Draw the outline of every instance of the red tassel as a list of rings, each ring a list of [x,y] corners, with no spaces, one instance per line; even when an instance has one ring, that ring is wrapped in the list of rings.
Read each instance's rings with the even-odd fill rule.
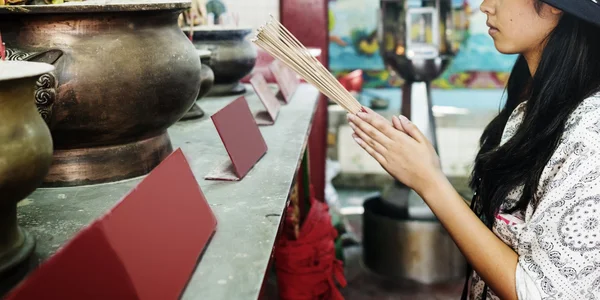
[[[311,208],[302,226],[297,240],[290,240],[286,235],[282,235],[278,241],[275,250],[275,257],[280,299],[285,300],[311,300],[315,299],[340,300],[344,299],[337,286],[346,287],[346,282],[343,271],[343,263],[336,259],[334,239],[338,236],[332,224],[327,204],[311,197]]]

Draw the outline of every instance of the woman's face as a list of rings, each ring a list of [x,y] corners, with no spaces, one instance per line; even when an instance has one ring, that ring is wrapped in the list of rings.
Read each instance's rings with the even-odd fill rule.
[[[543,47],[544,40],[557,25],[562,11],[541,2],[539,13],[534,4],[537,0],[484,0],[480,7],[481,11],[487,15],[487,24],[490,28],[489,33],[493,39],[496,47],[499,52],[506,54],[526,54],[532,51],[540,51]]]

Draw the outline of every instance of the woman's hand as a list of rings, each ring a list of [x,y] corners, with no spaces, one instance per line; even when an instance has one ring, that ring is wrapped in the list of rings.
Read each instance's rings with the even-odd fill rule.
[[[365,108],[366,112],[347,116],[354,131],[353,136],[358,144],[362,147],[382,165],[384,169],[397,179],[417,192],[429,206],[475,270],[501,299],[517,299],[516,290],[516,268],[519,256],[480,221],[442,173],[438,156],[430,143],[415,125],[402,116],[393,118],[391,122],[371,110]]]
[[[415,125],[403,116],[393,117],[392,123],[370,109],[365,108],[366,112],[361,112],[356,115],[348,115],[349,124],[354,131],[353,137],[357,143],[379,162],[386,171],[398,180],[422,195],[428,188],[438,180],[444,177],[440,165],[438,156],[431,144]]]

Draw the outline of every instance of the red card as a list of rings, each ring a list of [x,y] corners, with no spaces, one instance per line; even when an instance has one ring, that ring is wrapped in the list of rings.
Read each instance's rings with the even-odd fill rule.
[[[6,300],[57,299],[84,299],[88,300],[125,299],[155,300],[164,299],[178,299],[186,286],[200,256],[216,228],[216,219],[197,182],[182,151],[178,149],[158,166],[111,211],[84,229],[8,295]]]
[[[282,68],[283,71],[287,81],[289,82],[289,86],[290,94],[293,95],[297,89],[300,83],[300,81],[297,74],[290,68],[286,65],[282,64],[281,68]]]
[[[263,75],[259,73],[253,76],[250,80],[251,85],[266,109],[265,111],[259,111],[255,116],[256,121],[258,125],[273,125],[278,115],[281,105],[273,92],[269,87],[266,80]]]
[[[290,81],[288,76],[284,70],[281,63],[278,61],[273,61],[270,67],[272,73],[280,89],[280,91],[283,97],[283,99],[287,104],[291,101],[293,94],[293,89],[292,82]]]
[[[210,180],[228,180],[232,181],[241,180],[258,161],[263,157],[267,150],[267,146],[247,103],[246,99],[242,96],[211,116],[213,122],[231,160],[225,162],[220,165],[208,175],[204,178]]]

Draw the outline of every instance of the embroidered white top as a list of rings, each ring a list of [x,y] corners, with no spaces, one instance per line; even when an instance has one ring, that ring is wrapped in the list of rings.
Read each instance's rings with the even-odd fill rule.
[[[568,120],[560,143],[543,171],[537,192],[540,197],[538,208],[534,211],[531,205],[526,210],[510,214],[499,214],[495,220],[494,233],[508,245],[516,251],[519,256],[516,274],[516,285],[519,300],[600,299],[600,94],[585,100],[572,114]],[[523,102],[514,110],[505,127],[501,143],[508,141],[514,134],[523,119],[525,106]],[[481,299],[484,283],[475,272],[471,278],[470,299]],[[515,189],[507,198],[504,207],[511,207],[520,197],[523,187]],[[488,288],[488,299],[500,299]]]

